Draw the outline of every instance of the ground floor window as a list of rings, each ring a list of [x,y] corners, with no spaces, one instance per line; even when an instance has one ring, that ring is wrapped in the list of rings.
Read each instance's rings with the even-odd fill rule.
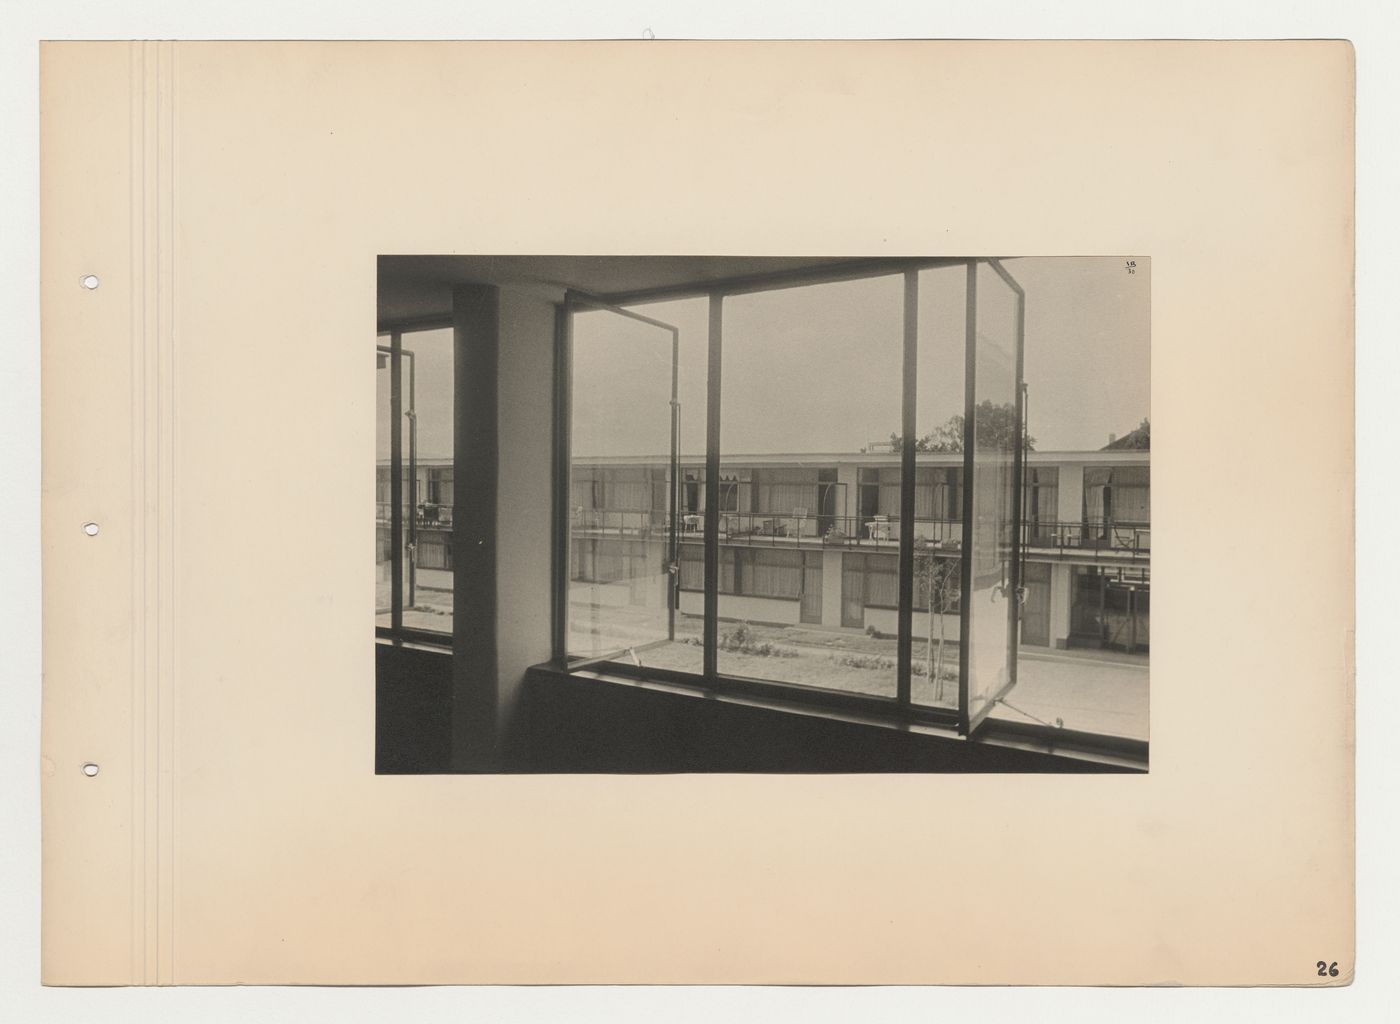
[[[729,546],[720,549],[720,594],[797,601],[804,596],[804,571],[813,567],[820,568],[821,552]],[[680,546],[679,559],[680,590],[702,592],[704,588],[704,561],[703,544],[687,543]]]
[[[1146,652],[1150,646],[1150,570],[1104,569],[1093,567],[1076,567],[1073,582],[1070,640],[1076,645],[1121,650],[1129,653]]]

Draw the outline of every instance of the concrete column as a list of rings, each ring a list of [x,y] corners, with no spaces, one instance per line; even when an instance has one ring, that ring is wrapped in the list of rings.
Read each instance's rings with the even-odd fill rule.
[[[553,372],[554,305],[543,298],[492,286],[464,285],[454,289],[456,419],[453,539],[455,550],[452,767],[460,771],[493,771],[501,768],[512,719],[526,668],[551,656],[551,571],[552,447],[550,382]],[[501,463],[512,467],[508,475],[497,472]]]
[[[499,347],[499,291],[494,286],[464,285],[453,288],[455,426],[454,433],[454,540],[452,768],[462,771],[491,771],[498,765],[496,610],[498,432],[496,387]]]
[[[554,303],[521,289],[503,288],[499,296],[499,370],[495,390],[499,397],[499,459],[511,471],[500,474],[497,492],[497,666],[495,680],[495,730],[498,744],[508,738],[527,667],[551,658],[552,553],[549,539],[552,522],[552,405],[549,385],[554,369]],[[664,590],[654,598],[664,607]]]
[[[1049,645],[1054,649],[1065,649],[1070,630],[1072,591],[1074,568],[1071,564],[1056,563],[1051,566]]]

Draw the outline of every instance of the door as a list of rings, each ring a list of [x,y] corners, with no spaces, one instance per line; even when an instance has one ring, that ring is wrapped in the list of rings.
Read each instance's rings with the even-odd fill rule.
[[[864,556],[848,553],[843,556],[842,581],[842,607],[841,622],[844,627],[863,627],[864,623],[865,591]]]
[[[1051,585],[1051,566],[1046,563],[1029,562],[1025,567],[1026,601],[1022,609],[1021,640],[1022,645],[1049,646],[1050,599]]]
[[[1138,589],[1134,597],[1134,616],[1135,630],[1134,641],[1135,649],[1142,652],[1147,652],[1150,647],[1150,589]]]
[[[802,623],[820,624],[822,620],[822,578],[821,553],[817,553],[814,559],[810,553],[804,553],[800,619]]]
[[[818,481],[817,537],[825,537],[836,524],[836,506],[837,472],[833,469],[819,470]]]

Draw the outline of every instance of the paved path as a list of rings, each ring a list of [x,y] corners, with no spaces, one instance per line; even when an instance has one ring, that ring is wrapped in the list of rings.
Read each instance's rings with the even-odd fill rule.
[[[1148,739],[1149,671],[1145,656],[1102,657],[1099,652],[1025,655],[1024,650],[1018,664],[1018,683],[1007,698],[1009,704],[1053,724],[1060,717],[1067,729],[1116,735],[1144,740]],[[1032,720],[1007,706],[1000,706],[992,713],[995,717],[1024,722]]]

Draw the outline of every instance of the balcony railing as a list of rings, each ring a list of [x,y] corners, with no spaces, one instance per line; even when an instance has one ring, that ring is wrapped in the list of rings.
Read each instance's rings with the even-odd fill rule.
[[[1024,523],[1023,541],[1030,550],[1052,549],[1064,555],[1087,552],[1133,557],[1146,557],[1150,554],[1151,540],[1151,526],[1145,523],[1125,523],[1101,520],[1089,520],[1081,522],[1059,523]]]
[[[776,547],[819,547],[824,546],[895,547],[898,542],[898,524],[879,517],[826,516],[803,513],[751,512],[724,511],[719,514],[719,534],[722,539],[750,544],[766,544]],[[575,532],[606,536],[641,538],[667,533],[667,514],[660,510],[575,508],[572,513],[571,527]],[[956,543],[961,537],[960,523],[948,520],[919,520],[916,535],[934,544]],[[703,534],[704,514],[699,512],[684,512],[677,516],[681,539],[698,539]]]
[[[419,527],[451,527],[453,518],[453,506],[429,503],[420,503],[412,517],[414,523]],[[379,501],[376,505],[376,520],[381,525],[388,525],[392,519],[393,502]],[[406,513],[405,520],[406,525],[409,517]]]
[[[898,547],[901,526],[897,520],[879,516],[861,517],[816,515],[805,513],[723,511],[719,515],[719,534],[722,540],[750,545],[805,548],[838,546],[871,550],[890,550]],[[1023,543],[1029,551],[1055,551],[1064,556],[1087,553],[1146,558],[1149,554],[1151,530],[1148,524],[1093,520],[1067,523],[1038,521],[1023,523]],[[638,539],[665,536],[669,525],[666,511],[650,509],[574,508],[570,524],[575,533]],[[921,545],[954,552],[961,547],[962,520],[941,518],[915,518],[915,540]],[[703,536],[704,514],[699,512],[684,512],[677,515],[679,538],[694,541]]]

